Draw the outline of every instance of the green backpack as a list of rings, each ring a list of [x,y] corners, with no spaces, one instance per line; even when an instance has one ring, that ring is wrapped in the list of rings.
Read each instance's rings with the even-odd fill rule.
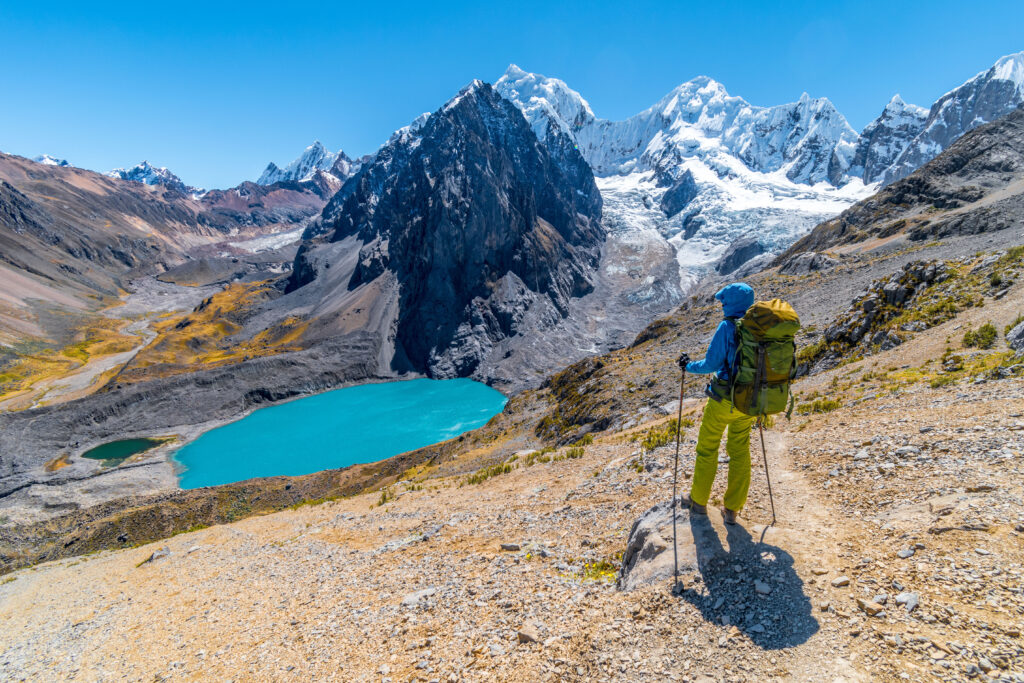
[[[778,299],[765,302],[755,302],[745,313],[743,317],[735,321],[737,349],[732,369],[732,380],[729,389],[729,397],[735,408],[747,415],[759,417],[784,412],[790,414],[794,405],[789,386],[797,369],[794,337],[800,326],[799,318],[790,304]]]

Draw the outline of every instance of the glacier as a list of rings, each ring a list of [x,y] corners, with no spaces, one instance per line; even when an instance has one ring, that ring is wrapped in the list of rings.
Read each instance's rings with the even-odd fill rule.
[[[583,97],[560,80],[526,72],[512,64],[495,85],[499,92],[518,106],[542,141],[552,128],[569,135],[593,169],[604,201],[604,222],[609,234],[644,239],[660,239],[670,244],[676,253],[681,285],[685,291],[710,271],[732,242],[745,237],[756,237],[768,255],[782,250],[817,224],[835,215],[876,189],[847,174],[860,137],[827,99],[802,96],[796,103],[760,108],[729,94],[718,81],[702,76],[683,83],[650,108],[621,122],[599,119]],[[841,168],[842,181],[838,186],[828,181]]]

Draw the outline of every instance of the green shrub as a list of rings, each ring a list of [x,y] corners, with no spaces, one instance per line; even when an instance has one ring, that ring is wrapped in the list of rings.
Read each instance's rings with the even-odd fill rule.
[[[1004,282],[1000,273],[996,271],[991,274],[989,281],[990,286],[994,288],[999,286]]]
[[[797,406],[797,412],[802,414],[819,413],[825,413],[833,411],[841,407],[841,402],[833,399],[817,399],[812,402],[803,403]]]
[[[975,347],[981,349],[990,349],[994,344],[998,335],[996,328],[991,322],[984,324],[976,330],[968,330],[963,337],[963,345],[969,347]]]
[[[525,459],[525,465],[528,467],[538,463],[546,463],[551,461],[551,459],[548,455],[556,450],[552,447],[545,447],[539,450],[528,453]]]
[[[674,417],[662,426],[650,429],[643,437],[641,442],[641,446],[644,450],[649,452],[674,442],[679,422]],[[693,421],[688,418],[684,418],[680,426],[685,429],[693,426]],[[637,435],[634,440],[641,438]]]
[[[478,484],[483,482],[492,477],[509,473],[516,468],[511,462],[504,462],[484,468],[469,476],[466,480],[466,484]]]
[[[943,387],[953,383],[957,380],[956,376],[949,374],[941,375],[934,378],[929,382],[929,386],[934,389]]]
[[[798,364],[812,362],[818,358],[827,348],[827,343],[823,337],[813,344],[801,347],[797,352],[797,360]]]

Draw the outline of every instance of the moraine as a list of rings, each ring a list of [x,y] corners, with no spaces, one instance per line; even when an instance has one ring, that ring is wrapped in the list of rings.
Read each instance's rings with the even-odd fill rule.
[[[304,474],[356,464],[374,462],[411,450],[449,439],[481,426],[504,408],[506,397],[486,385],[466,379],[440,380],[419,379],[348,387],[257,410],[242,419],[210,431],[183,447],[174,456],[180,487],[187,489],[223,484],[258,477]]]

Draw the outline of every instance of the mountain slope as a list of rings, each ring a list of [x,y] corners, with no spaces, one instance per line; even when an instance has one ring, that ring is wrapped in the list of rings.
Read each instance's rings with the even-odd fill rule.
[[[993,121],[1011,112],[1024,102],[1024,52],[1004,56],[991,67],[940,98],[932,105],[922,129],[880,178],[884,185],[904,177],[940,153],[965,133],[984,123]]]
[[[970,131],[938,156],[908,176],[883,188],[876,194],[845,211],[833,220],[825,222],[792,246],[779,260],[784,260],[800,252],[817,251],[877,238],[885,239],[904,233],[913,240],[1000,230],[1024,222],[1024,109],[1019,108],[1003,118]]]
[[[396,135],[353,177],[325,208],[317,235],[308,239],[298,254],[288,290],[300,293],[316,285],[321,303],[376,287],[376,298],[392,298],[394,362],[441,377],[470,375],[500,340],[516,335],[531,307],[546,307],[555,318],[566,316],[569,299],[588,292],[602,237],[600,195],[580,154],[555,157],[537,139],[518,110],[486,84],[475,81],[420,125]],[[348,261],[346,275],[339,278],[339,266]]]

